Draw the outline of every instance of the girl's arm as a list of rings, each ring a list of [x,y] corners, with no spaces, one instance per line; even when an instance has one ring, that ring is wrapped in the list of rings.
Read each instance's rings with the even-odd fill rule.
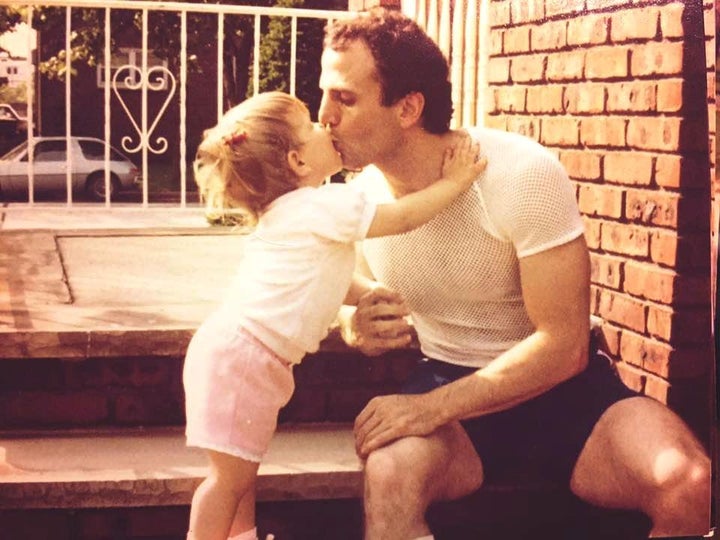
[[[404,196],[393,203],[379,205],[367,234],[367,238],[399,234],[415,229],[428,221],[451,204],[453,200],[470,187],[477,177],[486,167],[486,160],[478,158],[479,146],[468,136],[456,146],[446,150],[442,167],[442,177],[427,188]]]

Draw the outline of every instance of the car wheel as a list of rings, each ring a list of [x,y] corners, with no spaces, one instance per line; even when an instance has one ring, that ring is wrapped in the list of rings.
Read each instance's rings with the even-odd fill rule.
[[[105,202],[105,177],[103,172],[97,172],[88,177],[85,187],[85,192],[90,199],[97,202]],[[111,174],[110,179],[110,197],[111,199],[118,189],[119,181],[117,177]]]

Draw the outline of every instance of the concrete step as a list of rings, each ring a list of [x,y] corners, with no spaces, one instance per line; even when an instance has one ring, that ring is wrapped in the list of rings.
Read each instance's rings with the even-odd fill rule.
[[[186,448],[182,428],[159,427],[142,429],[27,432],[5,433],[0,442],[0,522],[10,538],[36,539],[147,538],[177,540],[184,539],[192,494],[208,470],[202,450]],[[257,485],[258,525],[263,532],[274,532],[279,540],[360,540],[362,536],[362,468],[355,453],[349,424],[304,424],[281,426],[260,469]],[[557,540],[646,539],[650,522],[638,513],[597,509],[579,501],[565,490],[550,485],[487,486],[462,500],[432,505],[427,517],[438,540],[501,538],[508,540],[551,538]],[[50,529],[37,523],[56,523]]]
[[[189,505],[195,488],[208,471],[203,450],[186,447],[182,428],[158,427],[149,429],[88,430],[84,431],[5,433],[0,440],[0,509],[81,508],[137,507]],[[281,426],[259,471],[257,495],[259,501],[335,499],[358,498],[361,492],[361,465],[354,451],[351,429],[347,426],[334,424],[306,424],[293,426]]]

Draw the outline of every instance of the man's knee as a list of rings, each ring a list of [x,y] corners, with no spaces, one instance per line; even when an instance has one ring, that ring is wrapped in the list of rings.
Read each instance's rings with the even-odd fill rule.
[[[390,494],[399,490],[404,482],[407,478],[407,469],[408,457],[403,458],[402,453],[391,446],[378,449],[372,452],[367,458],[364,468],[365,480],[367,485],[372,486],[373,492],[381,491]]]
[[[686,513],[690,510],[694,513],[705,515],[709,512],[711,492],[711,466],[709,458],[700,452],[689,455],[678,451],[667,451],[665,455],[657,456],[653,478],[657,506],[664,511],[677,511]]]

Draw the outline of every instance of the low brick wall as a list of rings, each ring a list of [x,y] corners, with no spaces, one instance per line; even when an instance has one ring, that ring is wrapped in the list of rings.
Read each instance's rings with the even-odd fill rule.
[[[0,429],[21,429],[161,425],[182,425],[184,421],[184,395],[182,385],[182,358],[149,356],[128,358],[93,358],[81,361],[57,359],[24,359],[0,361]],[[309,356],[295,369],[296,391],[291,401],[281,413],[280,422],[351,422],[369,399],[376,395],[395,392],[413,364],[414,351],[402,351],[375,358],[368,358],[358,353],[325,351]]]

